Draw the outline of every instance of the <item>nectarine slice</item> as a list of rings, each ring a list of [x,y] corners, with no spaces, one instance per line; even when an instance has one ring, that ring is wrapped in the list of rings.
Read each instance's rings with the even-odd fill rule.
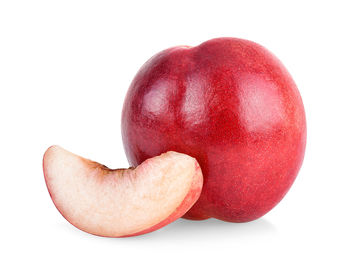
[[[71,153],[58,146],[52,146],[45,153],[43,161],[44,174],[48,190],[55,205],[61,214],[74,226],[86,232],[96,235],[110,237],[121,237],[139,235],[156,230],[170,223],[185,214],[198,199],[202,188],[203,179],[201,170],[196,160],[187,155],[171,151],[145,161],[135,168],[123,169],[110,169],[105,166]]]

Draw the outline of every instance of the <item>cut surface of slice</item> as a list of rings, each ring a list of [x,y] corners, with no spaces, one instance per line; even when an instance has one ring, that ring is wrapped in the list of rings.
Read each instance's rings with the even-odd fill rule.
[[[57,209],[74,226],[86,232],[96,235],[110,237],[120,237],[140,235],[160,228],[170,223],[185,214],[198,199],[202,188],[203,179],[201,170],[196,160],[188,155],[170,151],[159,156],[148,159],[136,168],[122,169],[110,169],[105,166],[69,152],[58,146],[52,146],[45,152],[43,162],[44,176],[49,193]]]

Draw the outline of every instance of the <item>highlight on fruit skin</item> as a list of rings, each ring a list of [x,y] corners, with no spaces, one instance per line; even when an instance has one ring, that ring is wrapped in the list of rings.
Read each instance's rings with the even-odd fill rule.
[[[110,169],[105,166],[69,152],[58,146],[52,146],[44,153],[43,167],[46,184],[52,200],[56,207],[66,220],[76,227],[84,231],[95,235],[109,237],[118,237],[135,236],[154,231],[176,220],[186,213],[198,199],[201,192],[203,181],[202,171],[196,159],[184,154],[170,151],[149,159],[135,168],[123,169]]]

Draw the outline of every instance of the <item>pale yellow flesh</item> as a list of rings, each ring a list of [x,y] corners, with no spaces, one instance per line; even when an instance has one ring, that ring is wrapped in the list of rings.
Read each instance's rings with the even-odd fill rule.
[[[191,188],[191,184],[194,178],[198,177],[198,167],[195,159],[187,155],[174,152],[168,152],[159,156],[146,161],[135,169],[110,170],[99,164],[73,154],[57,146],[53,146],[46,151],[44,158],[44,169],[45,177],[49,191],[56,206],[65,218],[74,225],[83,230],[90,233],[103,236],[117,237],[136,233],[158,224],[169,216],[182,202]]]

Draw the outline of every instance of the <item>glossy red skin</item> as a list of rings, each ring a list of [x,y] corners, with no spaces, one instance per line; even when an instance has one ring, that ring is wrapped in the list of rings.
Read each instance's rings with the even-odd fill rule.
[[[160,52],[143,65],[132,82],[125,99],[122,116],[122,133],[125,151],[131,165],[136,166],[148,158],[170,150],[185,153],[196,158],[200,164],[204,177],[204,185],[200,198],[184,217],[190,219],[199,220],[212,217],[231,222],[246,222],[259,218],[270,210],[283,198],[295,179],[303,161],[306,141],[306,125],[304,107],[298,90],[290,75],[280,61],[263,47],[250,41],[232,38],[218,38],[206,42],[196,47],[175,47]]]

